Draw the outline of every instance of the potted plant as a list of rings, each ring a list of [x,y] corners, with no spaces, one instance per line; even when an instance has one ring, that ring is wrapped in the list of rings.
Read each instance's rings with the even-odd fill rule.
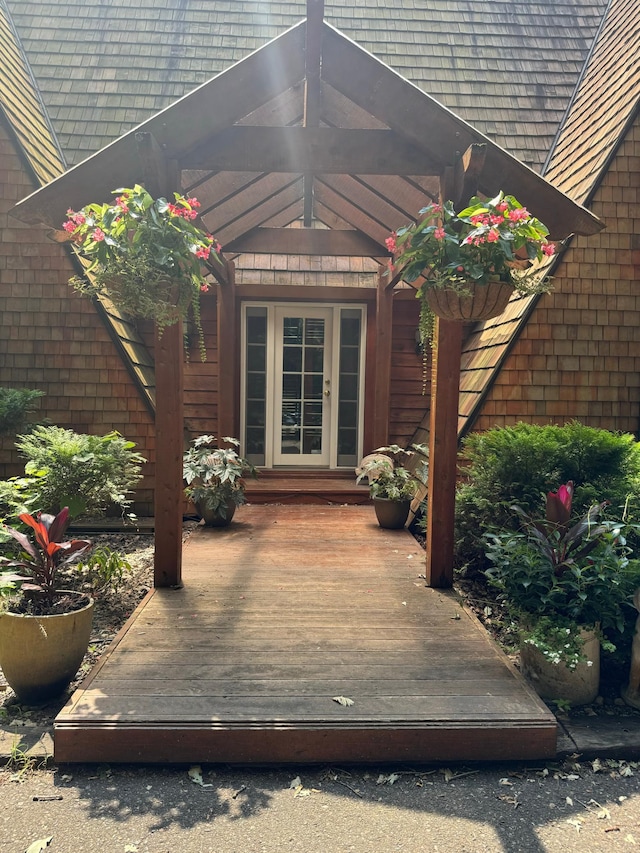
[[[245,476],[257,476],[253,465],[239,455],[236,449],[240,443],[236,438],[224,437],[223,442],[233,446],[229,447],[218,446],[214,435],[203,435],[194,439],[191,446],[183,455],[183,475],[187,485],[185,493],[194,503],[199,514],[207,526],[226,526],[231,522],[237,506],[245,504]]]
[[[421,301],[420,337],[422,343],[432,338],[434,314],[448,319],[467,321],[485,319],[502,314],[514,290],[524,294],[542,292],[548,289],[548,281],[532,264],[554,255],[557,247],[547,239],[549,230],[512,196],[501,192],[489,201],[474,196],[465,209],[457,214],[452,201],[446,201],[443,205],[432,203],[420,211],[420,220],[399,229],[386,240],[387,246],[394,256],[391,271],[399,270],[404,280],[410,283],[423,278],[416,295]]]
[[[129,316],[154,320],[160,329],[192,316],[198,331],[202,359],[206,360],[200,316],[200,294],[210,289],[202,265],[219,259],[221,248],[213,236],[201,230],[194,224],[200,204],[196,198],[174,193],[173,203],[164,198],[154,199],[141,185],[115,190],[115,204],[89,204],[79,211],[69,210],[67,219],[62,226],[66,239],[72,241],[81,257],[87,260],[87,278],[73,277],[69,284],[85,295],[106,297]]]
[[[522,520],[522,530],[487,534],[487,555],[493,566],[485,571],[489,581],[498,591],[508,613],[519,626],[522,669],[542,698],[567,700],[575,704],[586,704],[596,697],[599,685],[600,643],[611,652],[616,647],[604,638],[603,630],[624,631],[624,606],[631,603],[634,591],[640,580],[640,563],[629,559],[630,551],[625,538],[626,523],[602,518],[608,501],[595,504],[577,521],[571,518],[573,485],[571,481],[547,495],[545,520],[535,521],[519,507],[513,507]]]
[[[419,483],[425,475],[425,462],[421,462],[418,477],[401,464],[414,455],[414,451],[404,449],[397,445],[390,445],[379,448],[363,460],[356,480],[358,484],[366,477],[369,483],[370,494],[379,525],[386,529],[399,529],[404,527],[409,514],[411,503],[416,494]],[[426,449],[419,444],[416,448],[424,452]]]
[[[5,592],[15,593],[8,585],[20,584],[19,594],[10,596],[0,615],[0,666],[7,681],[21,701],[28,703],[41,703],[61,693],[76,674],[89,643],[93,611],[93,600],[85,594],[60,589],[58,585],[59,571],[89,549],[92,544],[87,540],[64,540],[69,519],[69,511],[66,507],[55,516],[39,512],[37,516],[26,513],[19,516],[21,522],[33,531],[35,541],[31,542],[26,534],[8,526],[2,528],[19,546],[18,556],[0,557],[0,576]]]

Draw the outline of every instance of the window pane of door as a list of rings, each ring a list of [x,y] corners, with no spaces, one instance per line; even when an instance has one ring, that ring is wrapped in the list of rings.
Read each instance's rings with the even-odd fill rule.
[[[323,393],[325,322],[323,318],[308,318],[284,317],[283,322],[282,426],[281,453],[289,455],[322,453]]]

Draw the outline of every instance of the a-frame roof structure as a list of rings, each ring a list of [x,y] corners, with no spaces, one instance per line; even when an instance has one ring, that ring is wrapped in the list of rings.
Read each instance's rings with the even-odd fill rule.
[[[68,207],[78,208],[97,198],[109,199],[112,189],[142,180],[138,134],[151,134],[166,161],[174,161],[182,175],[182,188],[197,192],[202,204],[202,223],[234,252],[249,251],[267,240],[272,251],[320,254],[345,253],[344,248],[318,251],[318,237],[310,238],[306,229],[296,229],[296,237],[277,238],[271,230],[301,219],[309,226],[314,219],[342,233],[339,239],[351,241],[351,254],[378,256],[386,254],[384,240],[390,231],[414,217],[418,208],[438,193],[438,177],[473,144],[486,145],[485,165],[479,180],[479,189],[489,195],[500,188],[513,193],[549,226],[555,238],[571,232],[589,234],[602,227],[597,219],[479,132],[325,22],[319,4],[309,3],[309,17],[78,165],[19,204],[14,210],[21,220],[59,225]]]

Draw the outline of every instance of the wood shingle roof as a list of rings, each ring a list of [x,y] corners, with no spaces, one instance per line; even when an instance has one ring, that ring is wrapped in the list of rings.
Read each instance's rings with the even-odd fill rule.
[[[61,144],[70,162],[80,161],[217,73],[230,66],[305,17],[305,0],[190,0],[189,4],[170,0],[110,0],[102,3],[7,0]],[[355,5],[326,0],[324,19],[529,165],[540,169],[571,95],[606,6],[606,0],[536,0],[479,2],[470,0],[361,0]]]
[[[0,0],[0,107],[16,138],[35,178],[41,184],[45,184],[62,173],[66,167],[63,154],[58,145],[39,95],[36,84],[24,55],[16,32],[2,0]]]

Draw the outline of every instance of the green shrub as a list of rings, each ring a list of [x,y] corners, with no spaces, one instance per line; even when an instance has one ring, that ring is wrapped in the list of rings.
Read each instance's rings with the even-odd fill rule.
[[[25,474],[32,479],[32,499],[28,500],[31,506],[41,511],[56,513],[64,506],[68,506],[73,516],[102,514],[111,503],[124,510],[132,503],[126,496],[141,477],[140,468],[145,459],[134,450],[135,444],[125,439],[115,431],[103,436],[81,434],[55,426],[38,426],[30,433],[19,437],[16,445],[26,461]]]
[[[33,389],[0,387],[0,435],[14,435],[23,430],[29,420],[29,416],[36,410],[36,400],[45,395],[42,391]]]
[[[104,546],[95,549],[86,557],[72,567],[72,571],[81,577],[85,585],[95,594],[110,591],[116,593],[122,584],[126,575],[131,574],[133,570],[130,564],[123,555]]]
[[[573,479],[575,486],[573,508],[577,514],[584,514],[594,503],[609,500],[609,517],[620,519],[626,502],[632,518],[636,517],[640,501],[640,447],[632,436],[584,426],[576,421],[563,426],[539,426],[521,423],[511,427],[493,429],[483,433],[469,435],[464,441],[462,455],[468,461],[467,481],[458,488],[456,500],[456,561],[458,565],[470,564],[479,570],[487,566],[481,536],[495,528],[518,529],[518,519],[509,507],[515,503],[534,516],[543,516],[546,493]]]

